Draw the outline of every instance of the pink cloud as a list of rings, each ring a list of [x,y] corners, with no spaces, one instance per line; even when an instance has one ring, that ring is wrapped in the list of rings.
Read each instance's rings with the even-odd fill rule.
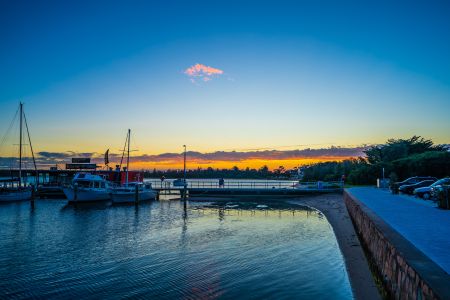
[[[191,81],[194,82],[196,78],[203,80],[205,82],[209,81],[215,76],[222,75],[225,71],[198,63],[186,69],[183,73],[190,77],[191,77]]]

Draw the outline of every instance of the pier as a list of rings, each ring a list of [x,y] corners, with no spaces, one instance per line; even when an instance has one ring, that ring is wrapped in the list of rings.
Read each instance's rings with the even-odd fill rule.
[[[144,181],[151,183],[153,189],[157,192],[158,196],[163,195],[173,195],[182,197],[184,193],[190,198],[197,197],[220,197],[225,196],[230,197],[253,196],[293,196],[334,193],[343,191],[343,182],[339,181],[325,182],[326,181],[308,182],[300,182],[292,180],[260,180],[238,179],[226,179],[221,185],[218,179],[186,179],[186,187],[174,185],[174,179],[169,179],[163,180],[152,178],[145,178]],[[64,197],[60,186],[70,184],[73,177],[80,170],[55,170],[37,170],[39,181],[37,186],[35,182],[36,174],[36,170],[22,170],[26,177],[33,180],[28,183],[35,184],[38,188],[38,196],[45,198],[49,197],[53,198]],[[9,171],[3,170],[0,175],[4,177],[12,177],[16,176],[16,170]],[[98,170],[89,172],[107,176],[111,171]]]
[[[180,186],[175,186],[169,181],[163,181],[151,179],[152,188],[157,191],[159,195],[182,195],[183,191],[190,197],[229,196],[293,196],[342,192],[343,188],[342,182],[307,182],[299,184],[298,182],[290,181],[268,181],[234,180],[226,180],[223,185],[220,185],[218,180],[186,180],[186,187]]]

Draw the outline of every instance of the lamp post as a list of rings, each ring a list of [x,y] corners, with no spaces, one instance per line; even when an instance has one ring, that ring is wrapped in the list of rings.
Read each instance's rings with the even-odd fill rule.
[[[186,198],[186,190],[187,186],[186,179],[186,145],[183,145],[184,149],[184,172],[183,189],[183,199],[185,202]]]
[[[186,145],[183,145],[184,149],[184,181],[186,181]]]

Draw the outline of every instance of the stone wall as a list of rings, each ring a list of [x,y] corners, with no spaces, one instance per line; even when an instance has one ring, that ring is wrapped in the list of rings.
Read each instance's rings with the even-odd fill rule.
[[[441,268],[427,257],[413,245],[376,215],[362,203],[356,199],[346,190],[344,193],[344,200],[357,232],[370,257],[369,258],[374,266],[390,298],[395,299],[450,299],[450,276]]]

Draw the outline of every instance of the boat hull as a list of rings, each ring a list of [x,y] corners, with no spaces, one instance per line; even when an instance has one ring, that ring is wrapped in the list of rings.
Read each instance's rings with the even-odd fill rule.
[[[0,195],[0,202],[12,202],[19,201],[30,200],[32,196],[32,191],[28,189],[27,190],[13,191],[9,191],[1,192]]]
[[[120,192],[112,192],[111,194],[111,198],[114,204],[115,203],[134,203],[135,201],[135,192],[132,191],[128,192],[122,191]],[[148,201],[152,200],[156,198],[156,192],[151,190],[152,191],[140,191],[139,194],[139,201]]]
[[[106,190],[84,189],[78,189],[77,193],[77,197],[75,200],[75,195],[74,190],[71,186],[70,188],[63,188],[63,191],[69,202],[91,202],[106,201],[111,200],[110,192]]]

